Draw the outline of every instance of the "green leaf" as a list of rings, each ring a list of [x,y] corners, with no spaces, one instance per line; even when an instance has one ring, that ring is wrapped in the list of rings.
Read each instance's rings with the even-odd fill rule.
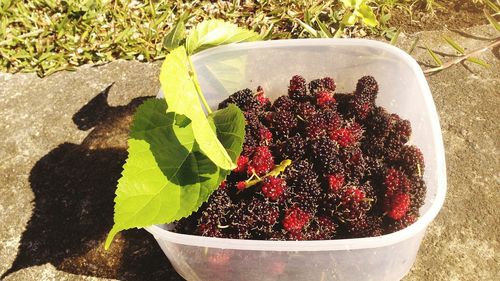
[[[220,169],[201,152],[194,138],[193,129],[190,123],[186,125],[185,119],[171,112],[167,113],[167,104],[161,99],[150,99],[138,108],[131,129],[127,159],[116,191],[114,225],[107,238],[105,245],[106,250],[115,236],[119,231],[136,227],[143,227],[155,224],[169,223],[189,215],[198,209],[201,205],[220,184],[230,171]],[[218,135],[234,162],[241,152],[244,138],[245,123],[243,113],[234,105],[213,113],[210,118],[210,122],[215,126]],[[176,125],[177,121],[183,122],[184,128]]]
[[[468,59],[467,57],[467,61],[480,65],[484,67],[488,68],[491,66],[488,63],[478,58],[473,57],[469,57]]]
[[[296,19],[296,20],[304,29],[305,30],[310,34],[315,37],[319,37],[318,34],[318,33],[314,28],[300,20],[301,19]]]
[[[328,27],[318,18],[317,17],[316,22],[320,28],[321,32],[321,37],[326,38],[332,38],[333,36],[333,35],[330,31]]]
[[[411,55],[418,43],[420,39],[419,37],[416,37],[412,43],[409,49],[408,49],[407,53]]]
[[[430,49],[426,46],[426,49],[435,62],[440,66],[443,64],[440,58]]]
[[[499,13],[500,11],[500,7],[496,4],[488,0],[485,0],[485,2],[487,5],[488,6],[496,13]]]
[[[359,8],[355,10],[357,11],[359,17],[361,17],[364,24],[371,27],[374,27],[378,25],[378,22],[374,13],[373,14],[373,10],[368,5],[364,4],[363,4],[359,6]]]
[[[241,110],[233,104],[229,104],[226,108],[216,111],[208,116],[209,122],[215,125],[217,136],[228,153],[232,161],[236,162],[242,151],[243,144],[245,133],[245,118]]]
[[[357,20],[357,16],[354,14],[350,12],[346,12],[343,17],[341,23],[342,24],[347,26],[351,26],[355,24]]]
[[[341,0],[342,4],[344,4],[344,7],[349,8],[355,8],[359,6],[364,1],[362,0]]]
[[[172,28],[166,35],[163,42],[163,46],[170,52],[179,46],[186,36],[186,30],[184,20],[180,19]]]
[[[219,20],[208,20],[200,23],[195,27],[186,39],[186,48],[189,55],[205,49],[215,46],[232,43],[251,41],[259,40],[260,38],[259,34],[253,31],[238,27],[237,25]]]
[[[390,43],[392,45],[396,45],[401,31],[400,30],[399,28],[394,35],[392,37]]]
[[[485,15],[488,20],[493,27],[498,31],[500,31],[500,24],[490,15],[486,12],[484,12]]]
[[[233,162],[224,148],[217,138],[216,134],[211,128],[199,101],[198,94],[199,94],[194,72],[188,67],[189,61],[185,50],[183,46],[177,48],[167,55],[161,68],[160,77],[161,88],[168,106],[167,112],[174,112],[178,114],[184,115],[191,120],[195,138],[201,150],[210,160],[223,169],[230,170],[235,168],[236,164]]]
[[[453,48],[460,54],[464,54],[465,52],[464,48],[462,47],[456,42],[451,38],[446,36],[443,36],[444,40]]]

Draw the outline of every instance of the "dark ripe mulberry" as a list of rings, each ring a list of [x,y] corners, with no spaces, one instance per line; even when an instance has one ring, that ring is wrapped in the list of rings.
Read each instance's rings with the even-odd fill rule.
[[[374,101],[373,101],[368,98],[363,96],[359,97],[360,96],[355,96],[351,101],[350,105],[352,113],[353,113],[357,120],[365,120],[370,114],[373,110],[375,106]]]
[[[336,193],[339,199],[339,203],[337,209],[336,214],[340,220],[345,221],[350,221],[355,220],[365,215],[370,210],[371,206],[371,201],[366,199],[366,195],[364,191],[354,186],[346,186]]]
[[[311,116],[307,121],[305,127],[305,135],[304,137],[312,140],[321,138],[322,137],[327,135],[328,129],[328,125],[322,115],[318,114]]]
[[[333,239],[337,231],[338,225],[331,219],[327,217],[316,217],[311,220],[311,222],[304,232],[304,240],[326,240]]]
[[[348,118],[352,117],[352,113],[350,113],[351,106],[350,105],[354,95],[350,94],[335,94],[334,97],[336,101],[337,109],[337,110],[344,118]]]
[[[225,189],[217,189],[209,198],[208,203],[207,201],[206,206],[202,212],[198,222],[198,234],[205,236],[224,237],[223,229],[226,224],[227,226],[227,214],[230,208],[232,203],[231,199]]]
[[[416,213],[408,212],[406,215],[397,220],[395,220],[389,217],[386,218],[384,223],[385,225],[385,233],[383,234],[387,234],[395,232],[403,229],[414,223],[417,219],[418,217],[418,213]]]
[[[270,123],[270,128],[273,132],[274,136],[280,139],[284,139],[288,137],[293,135],[298,125],[297,119],[294,114],[288,111],[278,111],[274,112]]]
[[[299,103],[294,100],[293,100],[288,96],[279,96],[274,102],[272,106],[272,109],[275,111],[290,111],[299,104]]]
[[[364,153],[365,157],[364,158],[366,165],[366,169],[365,176],[367,176],[373,179],[377,179],[377,180],[384,177],[385,176],[385,172],[387,169],[387,164],[380,158],[368,155]]]
[[[341,150],[340,157],[341,161],[344,165],[344,170],[346,171],[347,179],[350,181],[357,182],[365,176],[367,168],[366,161],[361,149],[357,147],[354,147],[350,149]]]
[[[336,211],[339,200],[338,196],[336,191],[327,191],[321,195],[321,197],[319,201],[318,212],[319,215],[326,216],[332,219],[337,217],[336,216]]]
[[[294,162],[286,169],[284,174],[290,193],[287,198],[287,204],[290,206],[297,206],[312,215],[316,212],[318,205],[318,200],[323,190],[318,175],[314,170],[312,164],[306,160],[300,160]]]
[[[367,133],[374,137],[374,139],[380,139],[384,140],[389,134],[393,125],[392,123],[390,114],[382,107],[375,107],[374,109],[365,121],[365,128],[367,129]]]
[[[335,170],[340,160],[338,154],[338,146],[336,142],[326,137],[315,140],[310,141],[309,146],[309,153],[314,164],[320,169],[324,171],[328,174],[333,174],[340,171]]]
[[[244,111],[256,111],[260,110],[261,106],[259,102],[255,97],[252,91],[248,88],[236,92],[228,97],[228,98],[220,103],[218,108],[221,109],[227,107],[230,103],[234,104]]]
[[[305,125],[305,137],[312,140],[322,138],[320,137],[327,136],[331,131],[340,127],[342,120],[338,113],[330,109],[326,109],[318,112],[318,113],[310,117],[307,121]]]
[[[320,214],[325,214],[333,218],[336,218],[343,222],[355,220],[365,215],[369,211],[371,206],[370,201],[366,200],[366,197],[363,191],[353,186],[347,186],[335,192],[329,191],[325,194],[320,202],[319,211]]]
[[[397,138],[393,138],[392,139],[391,134],[386,140],[384,144],[384,154],[383,156],[388,163],[395,163],[398,161],[401,150],[403,146],[403,145]]]
[[[293,99],[294,100],[300,101],[304,101],[310,99],[306,86],[307,86],[306,80],[301,76],[297,75],[294,75],[290,81],[288,92],[289,97]]]
[[[246,210],[247,206],[247,202],[243,201],[235,202],[235,203],[229,211],[228,214],[228,222],[225,226],[224,230],[229,238],[236,239],[249,239],[251,236],[251,229],[254,228],[256,223],[253,217],[249,217]]]
[[[273,227],[277,224],[280,216],[280,211],[278,205],[266,200],[259,199],[254,197],[251,201],[247,206],[247,211],[248,216],[253,216],[256,223],[256,228],[261,231],[265,232],[265,234],[270,236],[271,232],[273,231]]]
[[[388,138],[390,138],[402,145],[408,142],[409,139],[411,135],[411,125],[409,121],[404,119],[402,119],[396,114],[391,114],[390,117],[390,123],[391,121],[389,136]]]
[[[368,137],[364,139],[360,146],[364,154],[371,157],[379,159],[384,157],[385,152],[384,147],[385,149],[385,143],[384,139],[378,138],[376,138],[368,136]],[[369,135],[369,132],[367,132],[366,135]]]
[[[306,152],[306,141],[303,137],[299,135],[294,136],[287,139],[277,143],[273,148],[273,153],[276,157],[279,162],[283,160],[288,159],[295,161],[303,158]]]
[[[336,85],[333,79],[329,77],[323,77],[325,78],[311,80],[308,86],[310,94],[314,94],[321,91],[328,91],[332,93],[332,95],[336,88]]]
[[[424,162],[424,158],[422,153],[418,147],[411,145],[412,146],[404,145],[401,149],[397,161],[401,168],[406,172],[408,176],[413,177],[420,177],[423,175],[425,166]]]
[[[367,97],[374,102],[378,93],[379,89],[378,84],[373,76],[363,76],[362,78],[358,80],[356,87],[356,95],[359,96]]]
[[[299,119],[305,121],[305,122],[317,114],[316,108],[309,102],[301,102],[303,103],[298,103],[293,109],[294,113],[298,116]]]
[[[288,179],[299,178],[301,177],[304,172],[307,173],[310,171],[314,172],[314,168],[312,163],[306,159],[301,159],[303,160],[292,161],[291,165],[287,167],[283,174],[284,178]]]
[[[245,119],[246,123],[245,130],[245,138],[243,148],[243,152],[242,154],[246,156],[250,156],[253,152],[255,148],[259,146],[263,145],[268,141],[261,138],[261,129],[264,129],[265,127],[260,121],[258,115],[252,112],[244,112]]]
[[[350,233],[353,238],[374,237],[383,235],[384,229],[383,231],[382,219],[379,217],[371,215],[365,215],[355,220],[346,222],[346,230]]]
[[[427,190],[425,182],[422,178],[415,178],[412,184],[412,186],[410,192],[409,191],[411,204],[410,208],[415,214],[422,207],[425,201]]]
[[[388,196],[392,196],[393,194],[402,193],[409,193],[411,188],[411,183],[406,175],[401,171],[394,168],[390,168],[387,172],[384,180],[384,184],[386,188],[385,194]]]
[[[312,215],[314,215],[317,211],[320,196],[323,191],[321,184],[319,181],[318,176],[314,171],[309,170],[302,173],[301,177],[288,179],[287,181],[288,187],[289,185],[290,194],[287,199],[287,203],[291,206],[297,206]]]
[[[371,204],[374,205],[372,204],[376,203],[376,193],[375,189],[371,183],[371,182],[368,181],[364,183],[359,185],[358,188],[360,190],[364,193],[365,198],[372,200]]]

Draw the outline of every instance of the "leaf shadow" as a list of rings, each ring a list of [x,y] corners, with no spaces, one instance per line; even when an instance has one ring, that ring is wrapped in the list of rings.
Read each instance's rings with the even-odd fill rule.
[[[114,191],[127,155],[124,145],[116,147],[117,142],[125,143],[128,134],[128,130],[134,111],[146,98],[138,98],[131,100],[126,106],[110,106],[107,101],[110,85],[91,100],[73,115],[73,121],[80,130],[91,130],[81,144],[65,142],[53,149],[37,161],[30,173],[29,180],[34,196],[34,207],[32,215],[21,238],[16,258],[9,269],[1,275],[0,279],[4,279],[13,273],[29,267],[50,263],[58,270],[74,274],[130,281],[141,280],[183,280],[174,270],[152,236],[142,230],[130,230],[118,235],[109,251],[103,250],[104,240],[112,225]]]

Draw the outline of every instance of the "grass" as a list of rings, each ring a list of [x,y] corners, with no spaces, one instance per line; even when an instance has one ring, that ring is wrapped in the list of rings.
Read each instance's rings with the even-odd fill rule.
[[[0,0],[0,71],[13,73],[18,72],[35,72],[41,77],[60,70],[73,70],[77,66],[88,63],[100,64],[121,58],[129,60],[150,61],[162,59],[167,52],[162,43],[163,38],[180,16],[188,16],[187,27],[208,18],[221,18],[256,30],[268,39],[312,37],[312,33],[307,31],[307,25],[315,30],[322,30],[326,36],[334,34],[345,11],[340,1],[303,0],[207,1],[168,1],[44,0],[22,1]],[[395,11],[411,13],[413,6],[417,4],[432,4],[435,0],[375,0],[368,2],[374,11],[380,24],[374,28],[365,27],[359,24],[346,28],[343,36],[360,37],[368,34],[383,35],[390,39],[397,33],[397,29],[389,24],[391,16]]]

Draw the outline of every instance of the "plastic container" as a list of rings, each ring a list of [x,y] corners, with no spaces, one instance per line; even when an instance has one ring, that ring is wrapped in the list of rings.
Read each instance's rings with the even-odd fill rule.
[[[210,105],[215,108],[219,102],[235,91],[246,87],[254,89],[259,85],[263,86],[268,96],[272,98],[285,94],[290,77],[298,73],[309,80],[326,76],[332,76],[337,84],[337,92],[352,92],[358,79],[364,75],[373,75],[379,83],[380,92],[377,103],[411,121],[413,132],[410,142],[420,147],[425,157],[425,179],[428,189],[426,200],[421,210],[421,217],[411,226],[395,233],[379,237],[320,241],[277,241],[237,240],[186,235],[169,232],[169,225],[157,225],[146,228],[156,239],[178,273],[187,280],[285,280],[289,281],[296,280],[399,280],[411,269],[426,229],[436,216],[443,204],[446,191],[446,176],[444,150],[438,117],[428,85],[418,64],[405,52],[385,43],[358,39],[305,39],[301,40],[268,41],[229,45],[211,49],[195,55],[193,60],[202,89]]]

